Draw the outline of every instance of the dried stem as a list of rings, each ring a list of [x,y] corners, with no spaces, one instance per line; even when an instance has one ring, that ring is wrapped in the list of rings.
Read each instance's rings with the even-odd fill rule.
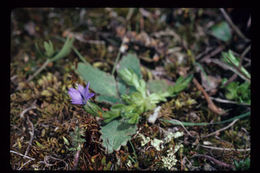
[[[250,106],[250,104],[244,103],[238,103],[234,101],[227,100],[218,98],[210,97],[211,99],[221,103],[227,103],[241,105],[246,106]]]
[[[200,145],[201,147],[215,150],[226,151],[234,151],[243,152],[247,152],[251,150],[250,148],[245,149],[241,149],[229,148],[213,147],[212,146]]]
[[[34,105],[31,106],[22,111],[20,115],[20,118],[24,118],[24,114],[30,110],[35,109],[36,109],[38,108]]]
[[[250,50],[251,49],[251,45],[249,45],[244,51],[241,55],[241,57],[239,65],[238,69],[239,68],[240,69],[242,65],[242,62],[245,56]]]
[[[223,85],[223,87],[226,87],[229,83],[233,81],[237,78],[237,74],[233,74],[228,80],[229,81],[226,81]]]
[[[31,80],[43,70],[44,70],[50,61],[48,58],[43,65],[31,76],[27,79],[27,82],[31,81]]]
[[[77,150],[77,151],[74,156],[73,166],[73,170],[76,170],[78,164],[80,153],[81,150]]]
[[[203,94],[208,104],[208,108],[215,113],[219,115],[223,115],[225,112],[220,108],[216,106],[210,98],[208,94],[207,93],[195,78],[193,78],[193,82],[196,86]]]
[[[200,61],[201,62],[203,62],[207,60],[221,52],[224,48],[223,46],[221,46],[217,47],[214,51],[211,52],[207,55],[203,57]]]
[[[19,168],[16,170],[21,170],[24,166],[31,162],[33,160],[29,160],[25,163]]]
[[[30,157],[17,152],[12,150],[10,150],[10,152],[24,157],[25,158],[32,160],[36,160],[35,159]]]
[[[202,138],[204,138],[212,136],[216,134],[229,128],[235,124],[239,119],[235,119],[234,121],[227,126],[223,128],[209,134],[201,137]]]
[[[221,167],[231,168],[232,170],[233,166],[232,165],[225,163],[214,158],[210,156],[206,155],[198,154],[196,154],[191,157],[203,157],[214,162],[216,164]]]
[[[239,36],[246,42],[248,42],[251,40],[247,38],[240,30],[233,22],[229,16],[223,8],[220,8],[220,10],[226,20],[234,30],[237,34]]]
[[[217,59],[206,59],[205,62],[207,63],[211,63],[211,62],[218,65],[224,69],[226,70],[230,70],[237,74],[238,74],[238,73],[242,75],[239,75],[241,78],[249,82],[251,81],[241,73],[240,69],[239,71],[237,67],[235,68],[234,66],[234,68],[228,65]]]
[[[31,130],[30,135],[31,136],[30,139],[28,146],[24,155],[26,156],[27,155],[32,144],[32,141],[34,137],[34,128],[33,123],[29,120],[29,116],[27,116],[27,120],[31,126]]]
[[[190,133],[185,127],[181,121],[175,119],[171,119],[173,120],[179,123],[180,123],[180,124],[188,134],[189,136],[193,137]]]

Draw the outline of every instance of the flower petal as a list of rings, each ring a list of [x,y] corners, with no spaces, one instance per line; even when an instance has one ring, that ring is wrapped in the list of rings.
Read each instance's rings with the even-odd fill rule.
[[[87,98],[87,100],[94,96],[96,94],[92,93],[89,93],[86,98]]]
[[[87,101],[87,97],[89,93],[89,81],[85,89],[84,90],[84,97]]]
[[[84,97],[84,87],[83,86],[79,84],[78,86],[78,90]]]
[[[81,95],[79,91],[73,88],[70,88],[68,92],[68,94],[69,94],[71,98],[71,102],[74,104],[83,104],[83,100]]]

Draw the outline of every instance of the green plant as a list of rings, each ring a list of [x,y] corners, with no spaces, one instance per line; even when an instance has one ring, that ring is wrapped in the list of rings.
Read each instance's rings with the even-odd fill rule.
[[[178,78],[174,86],[167,86],[161,89],[154,90],[154,84],[147,87],[147,83],[142,78],[139,59],[133,54],[128,54],[122,58],[117,69],[118,78],[116,78],[112,75],[93,67],[87,63],[79,63],[76,72],[87,82],[91,82],[91,89],[95,91],[98,95],[95,100],[98,102],[105,102],[112,105],[109,111],[102,111],[96,104],[89,102],[84,107],[87,112],[95,116],[101,116],[104,120],[105,124],[101,128],[101,137],[103,141],[102,145],[106,148],[109,154],[115,150],[119,150],[121,146],[126,144],[127,142],[136,131],[137,127],[136,125],[139,121],[141,114],[147,111],[154,109],[159,102],[166,101],[166,98],[174,96],[186,88],[190,82],[193,76],[191,75],[185,78],[182,77]],[[163,81],[150,81],[148,84],[159,83]],[[151,92],[147,89],[149,88],[156,92]]]
[[[38,55],[40,55],[40,57],[47,57],[49,62],[52,62],[62,58],[68,55],[70,52],[73,46],[74,38],[70,38],[68,36],[63,46],[60,50],[55,51],[54,47],[51,41],[49,40],[47,43],[45,40],[44,45],[45,52],[43,53],[40,49],[37,43],[35,43],[35,45]]]
[[[231,82],[225,87],[226,91],[225,95],[227,99],[234,100],[240,103],[244,103],[251,104],[251,97],[250,84],[249,82],[245,82],[242,84],[241,84],[238,82]]]
[[[84,137],[83,139],[84,135],[84,131],[77,126],[76,126],[75,130],[73,130],[75,131],[70,133],[70,137],[72,138],[72,147],[68,148],[69,151],[79,151],[81,148],[81,146],[85,141]],[[66,145],[70,145],[69,144],[68,140],[64,137],[63,138],[64,142]]]
[[[234,166],[235,166],[234,170],[238,171],[239,170],[246,171],[244,170],[249,170],[250,166],[250,158],[249,157],[243,160],[238,161],[234,160]]]
[[[243,66],[239,67],[240,62],[239,58],[235,57],[232,51],[230,50],[227,52],[222,52],[222,58],[221,60],[228,65],[229,65],[233,72],[235,72],[237,74],[243,79],[249,82],[250,82],[251,79],[251,75],[250,74]]]
[[[232,37],[232,35],[231,30],[227,22],[223,21],[214,25],[210,28],[210,34],[217,38],[217,39],[221,40],[225,42],[228,42]]]

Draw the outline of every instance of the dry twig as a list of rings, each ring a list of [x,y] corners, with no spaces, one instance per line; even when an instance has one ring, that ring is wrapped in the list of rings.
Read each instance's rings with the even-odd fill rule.
[[[233,22],[229,16],[223,8],[220,8],[220,10],[226,20],[234,30],[237,34],[239,36],[245,41],[248,42],[251,40],[247,38],[240,30]]]
[[[24,166],[31,162],[33,160],[29,160],[25,163],[19,168],[16,170],[21,170]]]
[[[77,150],[77,151],[74,156],[73,166],[73,170],[76,170],[77,167],[80,154],[80,151],[82,150]]]
[[[222,115],[226,113],[220,108],[216,106],[210,98],[209,96],[203,88],[195,78],[193,78],[193,82],[196,86],[203,94],[208,104],[208,108],[215,113],[219,115]]]
[[[179,123],[180,123],[180,124],[184,129],[187,133],[188,135],[194,138],[195,137],[190,134],[190,133],[185,127],[181,121],[175,119],[171,119],[173,120]]]
[[[225,163],[214,158],[210,156],[206,155],[198,154],[196,154],[191,157],[203,157],[214,162],[216,164],[221,167],[231,168],[232,170],[233,166],[232,165]]]
[[[202,138],[204,138],[209,137],[218,133],[227,129],[235,124],[239,119],[235,119],[234,121],[227,126],[223,128],[209,134],[201,137]]]
[[[27,108],[21,112],[20,117],[20,118],[24,118],[24,114],[30,110],[34,109],[38,109],[37,108],[33,103],[33,105]]]
[[[234,104],[246,106],[250,106],[250,104],[244,103],[240,103],[233,101],[222,99],[218,98],[210,97],[211,99],[221,103],[225,103]]]
[[[212,57],[216,56],[217,54],[221,52],[224,48],[223,46],[221,46],[217,47],[214,51],[211,52],[207,55],[203,57],[200,61],[201,62],[202,62],[206,61]]]
[[[245,149],[241,149],[229,148],[213,147],[212,146],[200,145],[201,147],[215,150],[226,151],[234,151],[243,152],[247,152],[251,150],[250,148]]]
[[[25,158],[32,160],[36,160],[35,159],[30,157],[17,152],[12,150],[10,150],[10,152],[24,157]]]
[[[31,136],[30,139],[28,146],[24,155],[26,156],[27,155],[32,144],[32,141],[34,137],[34,127],[32,122],[30,121],[28,116],[27,115],[27,120],[31,126],[31,130],[30,135]]]
[[[250,51],[251,47],[251,45],[249,45],[243,52],[241,55],[240,64],[239,62],[239,67],[238,68],[240,69],[242,65],[242,62],[246,54]]]

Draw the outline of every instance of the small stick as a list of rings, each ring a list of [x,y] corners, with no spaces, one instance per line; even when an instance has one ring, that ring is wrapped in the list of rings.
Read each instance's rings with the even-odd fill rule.
[[[234,73],[229,79],[229,80],[224,83],[223,86],[224,87],[226,87],[229,83],[233,81],[237,78],[237,74]]]
[[[248,42],[251,40],[247,38],[240,30],[233,22],[229,16],[223,8],[220,8],[220,10],[226,20],[238,35],[239,36],[245,41]]]
[[[251,47],[251,45],[249,45],[244,51],[241,55],[241,57],[240,61],[239,66],[238,68],[241,69],[243,59],[248,52],[250,51]]]
[[[19,168],[16,170],[21,170],[24,166],[31,162],[33,160],[29,160],[25,163]]]
[[[180,123],[180,124],[188,134],[189,136],[193,137],[190,133],[185,127],[182,122],[176,119],[171,119],[173,120]]]
[[[48,58],[43,65],[31,76],[27,79],[27,82],[31,81],[31,80],[43,70],[45,69],[49,62],[51,62]]]
[[[200,61],[201,62],[203,62],[212,57],[216,55],[221,52],[224,48],[225,47],[220,46],[219,47],[215,49],[215,50],[211,52],[207,55],[203,57]]]
[[[208,108],[214,112],[215,113],[219,115],[223,115],[225,112],[220,108],[216,106],[210,98],[209,96],[203,88],[195,78],[193,78],[193,82],[196,86],[203,94],[208,104]]]
[[[37,108],[34,104],[33,106],[31,106],[22,111],[20,115],[20,118],[24,118],[24,114],[30,110],[34,109],[38,109]]]
[[[244,74],[240,72],[242,71],[236,70],[238,69],[234,67],[234,68],[228,65],[217,59],[206,59],[205,62],[207,63],[211,63],[211,62],[218,65],[224,69],[227,70],[229,70],[235,73],[239,73],[242,75],[239,75],[241,78],[249,82],[251,81],[243,75]]]
[[[76,170],[78,164],[80,153],[81,150],[77,150],[76,154],[74,156],[73,166],[73,170]]]
[[[30,136],[31,136],[30,139],[29,144],[24,155],[26,156],[28,154],[31,144],[32,146],[32,141],[34,137],[34,128],[33,123],[29,120],[29,116],[27,116],[27,120],[31,126],[32,130],[31,129]]]
[[[226,103],[235,104],[239,105],[250,106],[250,104],[244,103],[238,103],[234,101],[227,100],[218,98],[210,97],[211,99],[221,103]]]
[[[12,150],[10,150],[10,152],[24,157],[25,158],[32,160],[36,160],[35,159],[30,157],[17,152]]]
[[[121,54],[120,50],[121,51],[119,48],[119,51],[117,55],[115,63],[112,70],[112,76],[113,76],[117,65]],[[120,47],[121,49],[122,44],[123,46],[123,40],[122,43]]]
[[[191,157],[205,157],[207,159],[212,161],[216,164],[221,167],[224,167],[231,168],[232,170],[233,166],[224,162],[218,160],[210,156],[206,155],[198,154],[196,154]]]
[[[196,56],[195,59],[198,60],[204,55],[206,54],[214,48],[211,48],[207,47],[206,50]]]
[[[239,119],[235,119],[234,121],[227,126],[223,128],[209,134],[201,137],[202,138],[204,138],[215,135],[216,134],[227,129],[235,124]]]
[[[251,150],[250,148],[245,149],[241,149],[229,148],[213,147],[212,146],[200,145],[201,146],[204,148],[213,149],[213,150],[228,151],[234,151],[243,152],[247,152]]]

